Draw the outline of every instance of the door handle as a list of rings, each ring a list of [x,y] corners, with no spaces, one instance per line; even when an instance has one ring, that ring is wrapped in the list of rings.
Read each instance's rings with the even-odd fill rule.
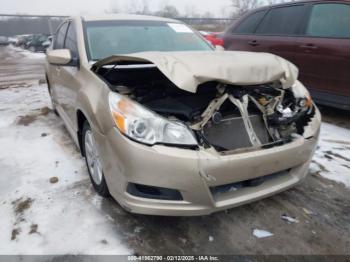
[[[313,44],[307,44],[299,46],[304,49],[314,50],[317,49],[317,46]]]
[[[255,47],[256,46],[260,45],[257,40],[251,40],[253,41],[249,41],[248,44]]]

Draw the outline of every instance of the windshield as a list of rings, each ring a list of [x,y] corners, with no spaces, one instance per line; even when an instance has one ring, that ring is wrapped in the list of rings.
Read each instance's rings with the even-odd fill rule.
[[[92,22],[85,22],[85,37],[87,49],[87,54],[90,60],[99,60],[112,55],[125,54],[148,51],[201,51],[212,50],[211,46],[194,32],[194,31],[184,24],[178,23],[170,23],[154,21],[94,21]]]

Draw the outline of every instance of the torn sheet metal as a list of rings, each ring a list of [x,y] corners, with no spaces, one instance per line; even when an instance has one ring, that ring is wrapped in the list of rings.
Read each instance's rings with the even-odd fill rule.
[[[116,64],[121,62],[140,63],[150,63],[156,65],[161,72],[179,88],[190,92],[195,93],[200,84],[211,81],[217,81],[223,83],[235,85],[253,85],[264,84],[279,81],[284,89],[290,88],[296,81],[298,77],[298,69],[293,64],[282,58],[272,54],[264,53],[243,52],[229,51],[222,52],[208,51],[188,51],[186,52],[146,52],[120,56],[111,56],[100,61],[94,64],[94,68],[99,68],[105,65]]]
[[[248,95],[244,95],[242,98],[243,103],[238,99],[234,98],[231,94],[229,98],[232,103],[238,108],[242,116],[243,121],[245,126],[245,128],[249,136],[251,142],[254,147],[256,147],[261,146],[261,142],[258,137],[254,130],[253,126],[250,120],[248,109]]]

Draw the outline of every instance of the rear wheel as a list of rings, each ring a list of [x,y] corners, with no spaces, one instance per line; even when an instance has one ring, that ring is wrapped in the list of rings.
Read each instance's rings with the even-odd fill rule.
[[[98,154],[96,142],[93,135],[90,125],[85,121],[82,134],[82,147],[86,162],[90,178],[93,185],[98,194],[104,197],[110,196],[110,194],[105,179],[103,172],[99,154]]]

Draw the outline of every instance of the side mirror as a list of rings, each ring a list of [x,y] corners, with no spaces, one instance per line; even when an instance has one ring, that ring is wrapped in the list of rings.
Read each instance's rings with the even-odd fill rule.
[[[47,59],[50,64],[59,65],[68,65],[72,60],[72,58],[71,53],[69,49],[57,49],[55,50],[48,50],[47,53]]]

